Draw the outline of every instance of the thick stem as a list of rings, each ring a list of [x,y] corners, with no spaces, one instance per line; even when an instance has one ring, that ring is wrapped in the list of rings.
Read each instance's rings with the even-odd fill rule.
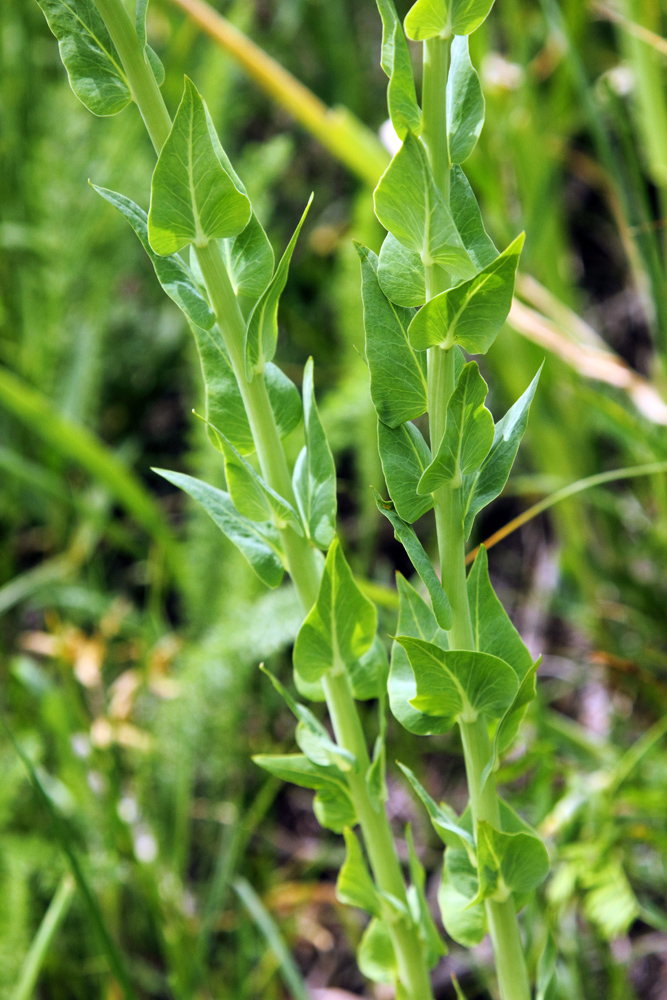
[[[466,583],[465,542],[460,489],[444,486],[433,493],[442,583],[452,606],[453,626],[449,633],[450,648],[475,649]],[[451,165],[447,145],[446,88],[449,60],[449,40],[434,38],[424,43],[423,112],[423,139],[436,180],[448,203],[449,199]],[[502,1000],[530,1000],[530,989],[521,939],[512,897],[503,903],[487,901],[486,906]],[[499,805],[493,774],[482,784],[482,775],[492,752],[485,719],[481,717],[472,723],[461,722],[460,726],[473,821],[484,820],[499,828]],[[429,420],[432,452],[436,454],[445,430],[447,406],[454,388],[454,349],[447,351],[435,346],[428,351]],[[446,273],[436,265],[425,269],[427,299],[448,288]]]
[[[203,248],[197,248],[197,258],[243,399],[262,472],[269,485],[293,504],[294,494],[285,455],[263,376],[257,374],[250,383],[245,376],[244,353],[245,325],[218,246],[212,243]],[[407,901],[406,889],[388,818],[383,808],[374,806],[367,783],[370,761],[359,715],[346,674],[335,667],[323,681],[328,709],[339,744],[351,752],[357,760],[359,770],[349,779],[349,787],[375,877],[380,888],[403,902]],[[171,128],[169,115],[153,76],[140,51],[135,33],[120,0],[96,0],[127,74],[136,101],[157,152],[161,149]],[[396,952],[400,975],[408,1000],[433,1000],[430,978],[417,928],[411,922],[400,920],[390,924],[390,931]],[[289,527],[281,532],[289,570],[304,610],[308,611],[317,599],[321,574],[320,562],[308,540]]]

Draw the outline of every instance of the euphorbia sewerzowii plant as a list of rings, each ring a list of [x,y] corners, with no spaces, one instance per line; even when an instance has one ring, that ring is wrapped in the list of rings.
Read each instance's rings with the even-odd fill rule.
[[[320,824],[344,835],[347,853],[337,884],[339,898],[371,915],[358,952],[360,969],[370,978],[394,983],[400,1000],[430,1000],[429,971],[447,950],[426,904],[424,873],[408,831],[408,879],[404,875],[384,806],[386,709],[408,730],[421,738],[459,727],[471,801],[462,815],[432,800],[407,767],[401,770],[423,802],[446,848],[439,900],[444,926],[453,940],[471,947],[491,932],[502,1000],[530,1000],[531,988],[516,913],[547,874],[548,854],[536,834],[497,794],[494,774],[498,760],[512,742],[535,690],[536,665],[492,589],[483,547],[466,579],[465,544],[476,514],[503,490],[525,427],[536,381],[497,424],[485,404],[487,387],[472,356],[486,353],[508,315],[523,235],[499,253],[484,229],[479,207],[461,165],[474,150],[484,119],[484,95],[469,56],[468,37],[488,15],[493,0],[417,0],[402,27],[391,0],[377,0],[383,24],[382,65],[388,76],[388,112],[402,144],[374,191],[376,216],[388,231],[379,256],[359,245],[371,396],[378,415],[379,448],[390,500],[376,500],[405,549],[429,601],[399,574],[400,612],[389,665],[378,637],[376,609],[356,584],[336,533],[336,471],[314,400],[312,360],[305,367],[302,394],[273,361],[278,333],[277,312],[302,219],[278,264],[242,183],[222,149],[203,99],[188,78],[173,122],[161,96],[162,67],[145,39],[146,0],[137,0],[134,24],[121,0],[39,0],[56,37],[75,94],[97,115],[115,114],[134,100],[157,152],[148,213],[121,194],[96,188],[126,218],[143,244],[165,291],[187,316],[200,352],[211,440],[224,462],[227,492],[177,472],[160,473],[199,502],[268,587],[277,587],[288,570],[306,614],[294,645],[294,681],[300,697],[326,703],[334,735],[275,678],[271,679],[296,716],[299,754],[259,757],[256,762],[277,776],[315,790],[314,809]],[[410,524],[434,510],[441,569],[440,579]],[[371,755],[354,702],[375,699],[380,719]],[[423,46],[423,85],[419,107],[405,34]],[[290,471],[281,440],[303,420],[305,444]],[[413,421],[428,414],[429,444]]]

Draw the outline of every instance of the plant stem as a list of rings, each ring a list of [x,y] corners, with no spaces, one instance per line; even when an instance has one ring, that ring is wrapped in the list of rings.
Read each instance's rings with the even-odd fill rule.
[[[434,492],[434,506],[443,586],[448,595],[453,613],[453,626],[448,635],[451,649],[475,649],[466,583],[465,542],[460,489],[444,486]],[[423,118],[423,139],[436,180],[447,202],[449,198],[451,166],[447,142],[446,89],[449,60],[449,40],[434,37],[424,43],[424,68],[422,98]],[[487,901],[486,906],[502,1000],[530,1000],[530,990],[522,944],[512,897],[504,902]],[[482,775],[492,752],[485,718],[480,716],[475,722],[460,722],[460,726],[473,821],[485,820],[499,829],[499,805],[493,774],[482,784]],[[428,350],[428,382],[431,447],[435,456],[444,434],[448,402],[455,386],[454,350],[444,351],[437,346]],[[427,299],[448,288],[447,273],[435,264],[425,269]]]
[[[197,258],[246,409],[262,473],[271,487],[294,505],[295,500],[284,451],[262,374],[248,382],[245,375],[244,352],[245,325],[218,244],[210,243],[205,248],[197,248]],[[345,671],[336,664],[323,681],[328,710],[340,745],[351,752],[357,760],[358,770],[349,779],[350,792],[360,824],[373,871],[380,888],[407,904],[407,894],[390,824],[384,809],[374,804],[367,783],[370,761],[360,718]],[[130,22],[119,0],[96,0],[131,83],[134,96],[158,154],[170,130],[172,124],[157,85],[157,100],[153,91],[154,77],[141,52]],[[433,996],[421,941],[416,926],[406,919],[388,923],[407,1000],[432,1000]],[[309,610],[317,599],[321,574],[321,561],[307,539],[288,526],[281,533],[289,571],[305,612]]]

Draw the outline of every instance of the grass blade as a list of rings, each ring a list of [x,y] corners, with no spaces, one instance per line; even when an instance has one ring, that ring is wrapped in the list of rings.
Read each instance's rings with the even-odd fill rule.
[[[69,873],[62,878],[42,921],[24,961],[18,983],[15,990],[11,996],[11,1000],[31,1000],[42,966],[50,947],[59,929],[67,914],[75,888],[75,882]]]

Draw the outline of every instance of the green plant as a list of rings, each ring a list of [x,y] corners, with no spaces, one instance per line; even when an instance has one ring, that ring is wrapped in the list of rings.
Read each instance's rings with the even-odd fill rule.
[[[485,404],[487,389],[476,362],[465,362],[462,352],[485,354],[508,316],[523,236],[499,254],[484,228],[475,198],[460,164],[472,153],[484,121],[484,99],[466,39],[489,14],[493,0],[418,0],[406,18],[407,35],[424,45],[422,104],[418,106],[406,39],[391,0],[379,0],[384,29],[382,64],[389,78],[388,103],[394,127],[404,142],[375,189],[375,214],[388,231],[379,258],[360,246],[368,364],[383,467],[391,501],[377,500],[430,596],[430,607],[406,579],[399,577],[399,624],[390,667],[377,633],[377,611],[355,581],[336,534],[336,471],[314,400],[312,360],[305,366],[302,401],[294,385],[273,362],[278,336],[277,314],[294,247],[309,205],[277,266],[268,239],[219,141],[203,99],[188,78],[173,123],[159,91],[164,70],[145,40],[146,0],[139,0],[134,25],[120,0],[39,0],[59,45],[75,94],[97,115],[115,114],[135,101],[157,153],[148,214],[123,195],[96,188],[125,217],[141,241],[167,294],[185,313],[197,342],[206,389],[206,424],[224,463],[227,492],[182,473],[161,471],[164,478],[188,492],[237,546],[265,585],[276,588],[289,571],[306,614],[294,647],[294,680],[301,697],[326,702],[335,737],[275,679],[271,679],[296,716],[300,754],[255,759],[271,774],[315,790],[314,810],[321,824],[344,834],[348,854],[338,877],[338,897],[372,915],[359,950],[360,967],[368,977],[393,982],[405,1000],[429,1000],[429,970],[446,950],[427,907],[422,867],[408,833],[410,885],[406,884],[385,808],[386,701],[405,728],[419,736],[460,728],[471,802],[462,816],[432,800],[407,768],[404,773],[424,803],[447,849],[440,903],[446,928],[455,940],[471,946],[491,931],[502,1000],[529,1000],[530,984],[516,913],[548,872],[548,856],[539,838],[496,793],[494,773],[499,758],[511,744],[535,690],[536,666],[493,591],[483,549],[466,580],[465,541],[477,513],[503,490],[526,424],[538,377],[497,424]],[[442,572],[440,581],[411,524],[434,508]],[[377,700],[380,716],[374,750],[369,754],[356,701]],[[305,444],[290,472],[282,442],[303,417]],[[430,448],[413,421],[429,415]],[[372,875],[353,829],[359,824]],[[545,962],[541,994],[552,970]]]

